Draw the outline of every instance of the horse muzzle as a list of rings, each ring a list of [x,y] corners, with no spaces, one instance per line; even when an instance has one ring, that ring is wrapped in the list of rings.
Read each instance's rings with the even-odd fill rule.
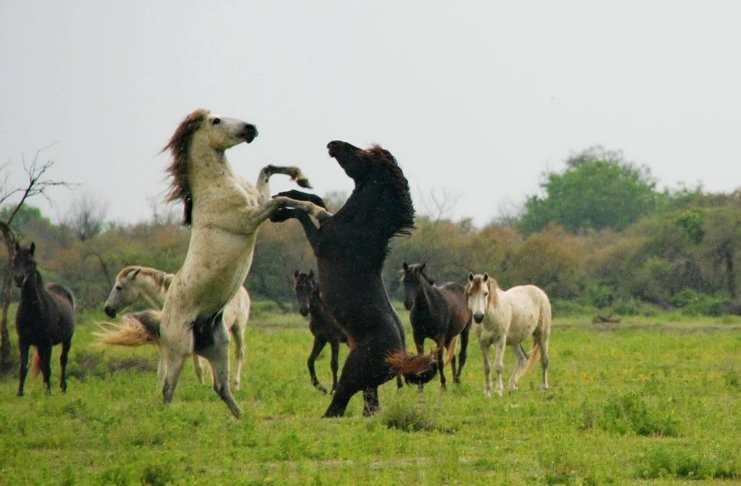
[[[251,143],[257,136],[258,132],[255,126],[251,124],[245,124],[241,132],[241,136],[247,143]]]
[[[479,312],[473,314],[473,318],[474,320],[477,324],[481,324],[484,319],[484,314]]]
[[[301,305],[299,309],[300,314],[305,317],[308,316],[309,312],[309,310],[308,306]]]
[[[107,316],[111,318],[115,318],[117,314],[116,309],[111,306],[106,305],[104,308],[104,311]]]

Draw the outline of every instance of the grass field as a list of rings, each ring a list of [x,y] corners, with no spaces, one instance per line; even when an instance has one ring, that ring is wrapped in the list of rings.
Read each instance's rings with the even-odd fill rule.
[[[651,484],[739,482],[741,478],[740,374],[741,320],[737,318],[713,319],[637,318],[609,327],[588,323],[587,319],[556,319],[551,341],[550,391],[539,391],[539,367],[524,378],[517,393],[488,399],[483,396],[482,357],[473,336],[462,383],[443,392],[435,380],[421,393],[411,386],[398,391],[392,381],[381,388],[381,412],[373,418],[362,418],[362,397],[352,399],[345,419],[320,419],[330,399],[311,387],[305,365],[312,341],[305,321],[298,316],[264,312],[253,315],[247,338],[248,348],[242,389],[234,392],[244,417],[236,422],[209,386],[198,384],[189,366],[184,370],[173,405],[163,408],[156,380],[156,350],[152,347],[133,349],[101,349],[92,344],[93,321],[103,315],[88,315],[81,321],[73,343],[68,393],[59,393],[58,348],[54,351],[52,396],[44,395],[40,379],[27,383],[25,398],[16,398],[16,377],[0,380],[0,484],[415,484]],[[328,348],[316,364],[321,381],[329,383]],[[504,373],[512,372],[513,357],[508,350]],[[341,349],[341,364],[348,350]]]

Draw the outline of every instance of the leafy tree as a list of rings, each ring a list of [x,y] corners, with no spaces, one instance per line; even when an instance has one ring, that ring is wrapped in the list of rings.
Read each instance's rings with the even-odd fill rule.
[[[657,195],[654,182],[647,168],[636,166],[624,160],[622,154],[594,147],[572,157],[566,161],[567,169],[562,173],[550,173],[541,185],[545,192],[544,198],[535,195],[528,198],[519,226],[524,233],[529,234],[540,230],[553,221],[573,233],[588,229],[599,230],[605,228],[622,230],[642,216],[650,212],[656,207]]]

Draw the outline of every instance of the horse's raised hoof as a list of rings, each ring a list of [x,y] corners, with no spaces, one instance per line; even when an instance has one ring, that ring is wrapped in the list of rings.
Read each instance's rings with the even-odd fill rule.
[[[327,394],[328,393],[326,388],[320,384],[318,383],[313,386],[316,388],[316,389],[325,394]]]

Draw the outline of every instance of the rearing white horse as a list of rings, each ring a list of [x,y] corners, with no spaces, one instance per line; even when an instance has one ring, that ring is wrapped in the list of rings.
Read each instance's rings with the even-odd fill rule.
[[[547,371],[549,362],[548,350],[551,321],[551,307],[547,295],[539,288],[533,285],[517,286],[504,291],[498,287],[497,282],[486,273],[475,275],[470,273],[465,291],[469,308],[477,325],[474,329],[478,337],[484,361],[485,383],[485,394],[491,397],[492,387],[490,371],[489,347],[495,343],[495,369],[497,376],[496,394],[502,395],[503,389],[502,375],[505,345],[510,345],[517,358],[516,367],[509,380],[509,391],[517,389],[519,380],[535,363],[540,355],[542,370],[542,389],[548,389]],[[531,335],[533,336],[534,343],[529,360],[522,346],[522,342]]]
[[[214,389],[236,418],[241,413],[229,390],[228,369],[229,353],[228,348],[229,334],[222,317],[223,308],[244,282],[251,266],[258,227],[279,208],[289,206],[302,209],[318,219],[330,215],[324,209],[308,201],[297,201],[284,196],[271,198],[267,181],[273,173],[289,174],[300,186],[309,187],[308,180],[297,167],[266,166],[260,172],[256,188],[243,181],[233,170],[225,156],[225,150],[242,142],[250,143],[258,134],[255,126],[240,120],[219,117],[205,110],[195,110],[181,123],[164,149],[172,152],[173,160],[168,170],[172,178],[169,200],[181,200],[184,204],[184,222],[191,225],[191,235],[184,264],[174,277],[165,298],[161,321],[161,368],[163,372],[163,398],[165,403],[171,402],[185,359],[194,351],[209,360],[214,374]]]

